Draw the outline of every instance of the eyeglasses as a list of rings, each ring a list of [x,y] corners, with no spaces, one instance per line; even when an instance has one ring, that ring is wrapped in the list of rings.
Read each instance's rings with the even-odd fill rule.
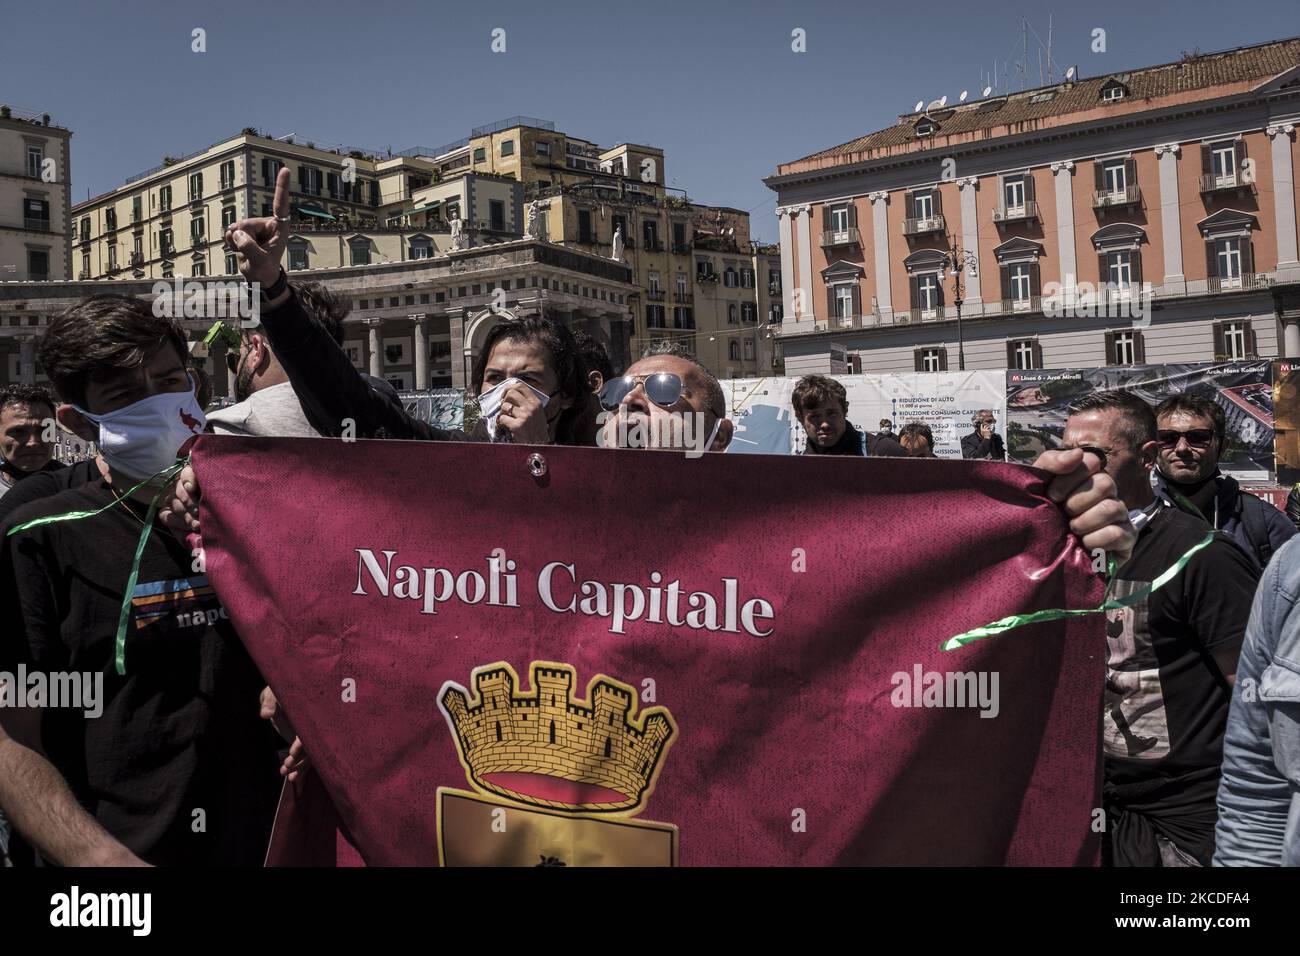
[[[242,351],[242,347],[238,352],[227,351],[225,358],[225,363],[231,374],[237,374]]]
[[[643,384],[646,395],[651,401],[663,408],[670,408],[680,400],[685,390],[683,380],[674,373],[661,372],[648,375],[632,376],[628,375],[610,380],[603,385],[599,394],[599,401],[603,408],[609,411],[617,409],[627,395],[634,391],[638,384]]]
[[[1198,428],[1185,431],[1169,430],[1157,430],[1157,441],[1166,448],[1173,448],[1177,446],[1181,439],[1185,439],[1189,446],[1196,448],[1209,447],[1215,436],[1214,430],[1209,428]]]

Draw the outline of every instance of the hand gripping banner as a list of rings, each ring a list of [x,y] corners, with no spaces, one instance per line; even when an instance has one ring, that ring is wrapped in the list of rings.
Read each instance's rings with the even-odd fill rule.
[[[1100,614],[1039,623],[943,653],[945,638],[1010,614],[1098,605],[1102,585],[1035,470],[1003,463],[725,456],[572,448],[204,437],[195,446],[207,574],[307,749],[312,784],[282,808],[279,830],[325,820],[371,865],[551,865],[1094,864],[1099,847],[1099,709],[1105,648]],[[282,840],[274,862],[305,862],[282,848],[304,845]]]

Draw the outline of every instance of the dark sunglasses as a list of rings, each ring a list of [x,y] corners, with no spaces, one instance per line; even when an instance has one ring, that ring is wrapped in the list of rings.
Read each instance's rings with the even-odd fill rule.
[[[634,391],[638,384],[643,384],[646,395],[651,401],[663,408],[670,408],[680,400],[684,391],[684,385],[682,379],[674,373],[661,372],[648,375],[634,376],[628,375],[606,381],[599,393],[599,400],[602,407],[610,412],[617,409],[627,395]]]
[[[225,363],[229,371],[233,374],[237,374],[240,360],[240,352],[235,352],[227,351],[225,358]]]
[[[1157,430],[1157,441],[1166,448],[1175,448],[1179,443],[1180,439],[1186,439],[1189,446],[1197,448],[1209,447],[1215,436],[1214,429],[1204,428],[1198,428],[1185,431],[1169,430]]]

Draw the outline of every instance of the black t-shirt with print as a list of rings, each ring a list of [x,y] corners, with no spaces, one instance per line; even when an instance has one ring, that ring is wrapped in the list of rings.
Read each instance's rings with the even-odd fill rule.
[[[1210,544],[1195,555],[1177,576],[1131,608],[1107,611],[1108,660],[1103,722],[1106,777],[1111,783],[1126,784],[1218,768],[1222,759],[1222,740],[1232,691],[1211,654],[1241,647],[1259,575],[1251,562],[1230,537],[1218,532]],[[1132,558],[1119,569],[1113,596],[1122,597],[1153,581],[1210,532],[1209,524],[1174,507],[1160,508],[1140,532]]]
[[[125,677],[115,670],[115,645],[120,609],[145,508],[118,504],[96,517],[44,525],[5,538],[0,560],[0,598],[8,617],[0,643],[0,670],[13,672],[20,661],[30,670],[103,673],[102,715],[88,719],[80,708],[46,708],[42,718],[42,746],[84,807],[117,839],[147,862],[159,865],[262,865],[280,785],[274,731],[258,716],[262,680],[204,575],[193,572],[190,550],[159,525],[153,528],[143,553],[125,639]],[[110,487],[102,480],[30,504],[11,515],[13,527],[36,517],[96,509],[115,501]]]

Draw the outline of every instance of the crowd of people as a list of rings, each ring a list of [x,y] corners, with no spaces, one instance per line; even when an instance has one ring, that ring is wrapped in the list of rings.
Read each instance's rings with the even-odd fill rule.
[[[271,217],[240,221],[226,232],[242,273],[262,294],[260,326],[230,332],[237,404],[204,416],[182,326],[137,298],[98,294],[55,317],[40,339],[39,358],[58,396],[27,386],[1,392],[0,602],[9,617],[0,640],[0,671],[93,672],[104,674],[103,712],[92,721],[73,708],[0,708],[0,845],[19,863],[38,858],[58,865],[261,865],[282,777],[309,772],[310,741],[300,741],[253,664],[195,559],[202,490],[192,469],[177,470],[178,453],[198,433],[680,448],[685,419],[698,420],[703,451],[725,451],[733,435],[721,385],[703,364],[679,347],[656,347],[617,376],[599,343],[547,317],[505,319],[492,328],[471,372],[480,416],[470,430],[437,428],[409,414],[387,384],[357,371],[340,345],[346,304],[319,287],[289,283],[281,265],[288,233],[288,172],[282,170]],[[1300,551],[1284,546],[1296,528],[1216,470],[1225,432],[1218,406],[1192,397],[1173,398],[1155,410],[1125,392],[1088,397],[1072,409],[1061,447],[1034,461],[1081,547],[1114,555],[1116,594],[1136,594],[1193,550],[1177,577],[1136,603],[1107,613],[1108,665],[1103,716],[1107,861],[1117,865],[1300,864],[1300,738],[1295,717],[1300,649],[1286,624],[1300,579]],[[844,387],[826,376],[807,376],[793,390],[793,411],[807,433],[807,454],[934,457],[934,435],[923,422],[868,433],[850,424]],[[49,421],[98,446],[96,457],[69,467],[50,466]],[[1001,459],[993,412],[981,411],[962,443],[964,458]],[[629,422],[643,422],[646,442],[622,442]],[[130,621],[121,614],[129,590]]]

